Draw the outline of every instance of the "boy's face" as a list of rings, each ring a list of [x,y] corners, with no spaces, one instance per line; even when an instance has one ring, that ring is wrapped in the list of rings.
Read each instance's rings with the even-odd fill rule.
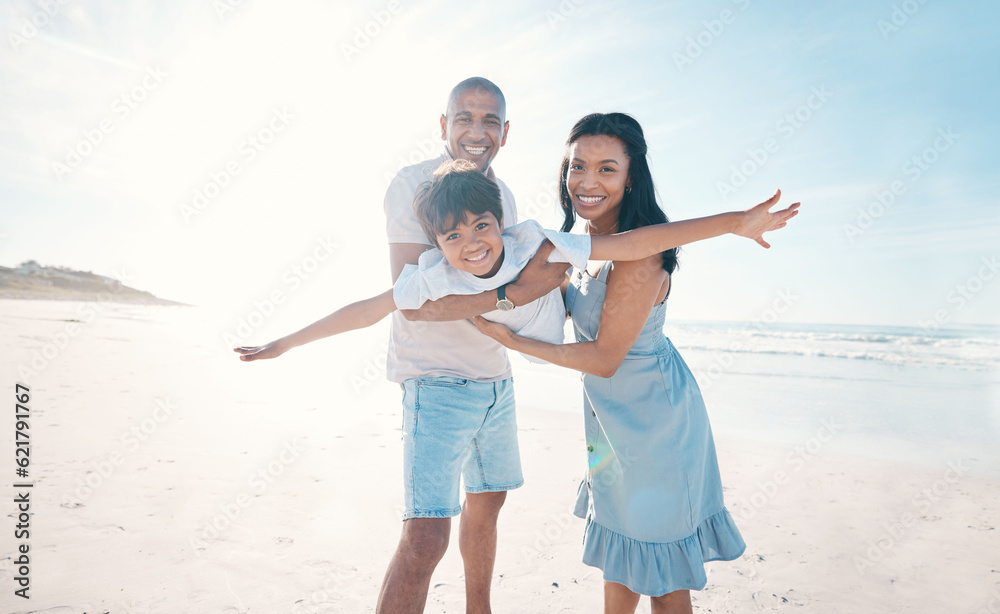
[[[436,235],[437,246],[452,267],[480,277],[488,277],[494,275],[500,268],[503,253],[502,226],[492,213],[474,214],[467,212],[464,219],[457,222],[453,228]]]
[[[486,172],[499,150],[504,145],[509,125],[502,115],[498,99],[491,93],[485,90],[472,88],[464,91],[453,101],[449,104],[446,115],[441,116],[442,139],[446,141],[448,150],[453,158],[469,160],[475,164],[481,172]]]

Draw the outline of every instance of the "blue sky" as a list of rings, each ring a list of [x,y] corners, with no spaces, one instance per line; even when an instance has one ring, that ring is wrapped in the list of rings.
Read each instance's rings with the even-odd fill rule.
[[[11,266],[27,259],[99,272],[163,296],[240,314],[280,292],[287,313],[315,315],[385,288],[389,280],[381,203],[388,177],[405,161],[438,155],[437,120],[451,85],[470,75],[493,79],[507,94],[510,135],[494,166],[518,199],[521,215],[558,225],[553,193],[564,138],[578,117],[594,111],[629,111],[644,125],[661,203],[672,220],[749,207],[781,187],[785,201],[803,200],[803,213],[764,250],[731,236],[684,249],[669,314],[678,319],[756,320],[780,306],[780,321],[902,325],[1000,323],[1000,207],[994,149],[1000,140],[995,108],[1000,74],[997,2],[911,2],[761,3],[752,1],[617,3],[577,0],[509,3],[502,9],[452,2],[220,2],[139,3],[69,2],[50,15],[35,2],[7,2],[0,10],[0,84],[0,265]]]

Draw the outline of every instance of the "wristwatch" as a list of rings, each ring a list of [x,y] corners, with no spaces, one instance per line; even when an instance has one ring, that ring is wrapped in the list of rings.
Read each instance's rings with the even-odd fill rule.
[[[507,312],[512,310],[516,307],[510,300],[506,298],[506,284],[505,284],[497,288],[497,298],[496,309]]]

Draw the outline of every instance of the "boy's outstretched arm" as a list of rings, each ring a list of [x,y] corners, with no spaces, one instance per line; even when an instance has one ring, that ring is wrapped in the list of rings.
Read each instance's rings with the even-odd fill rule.
[[[234,348],[234,351],[241,354],[240,360],[247,361],[275,358],[291,349],[320,339],[373,325],[384,318],[396,309],[393,299],[393,289],[389,290],[377,296],[350,304],[313,323],[298,331],[262,346],[245,346]]]
[[[548,263],[547,259],[554,246],[546,241],[521,272],[517,280],[507,286],[506,297],[517,306],[525,305],[547,294],[559,286],[565,278],[568,263]],[[462,320],[496,310],[497,297],[495,289],[475,295],[452,295],[443,297],[435,301],[427,301],[417,310],[399,310],[407,320],[442,321]],[[390,258],[393,268],[394,282],[402,268],[402,263],[397,268],[394,263],[403,258],[394,256],[394,249],[402,257],[402,250],[406,244],[392,244],[390,248]]]
[[[639,260],[672,248],[730,233],[750,238],[765,248],[771,247],[762,237],[763,233],[784,227],[789,219],[797,214],[800,203],[795,203],[786,209],[773,213],[769,210],[778,202],[781,193],[779,189],[770,199],[744,212],[729,212],[701,218],[648,226],[613,235],[591,237],[591,260]]]

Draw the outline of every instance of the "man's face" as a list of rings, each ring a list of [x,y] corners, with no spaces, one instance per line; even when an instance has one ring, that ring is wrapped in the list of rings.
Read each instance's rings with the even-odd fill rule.
[[[499,102],[493,94],[485,90],[473,88],[464,91],[453,101],[449,104],[446,115],[441,115],[442,140],[446,141],[448,150],[453,158],[470,160],[483,172],[487,171],[490,164],[506,141],[507,130],[509,126],[502,114]]]

